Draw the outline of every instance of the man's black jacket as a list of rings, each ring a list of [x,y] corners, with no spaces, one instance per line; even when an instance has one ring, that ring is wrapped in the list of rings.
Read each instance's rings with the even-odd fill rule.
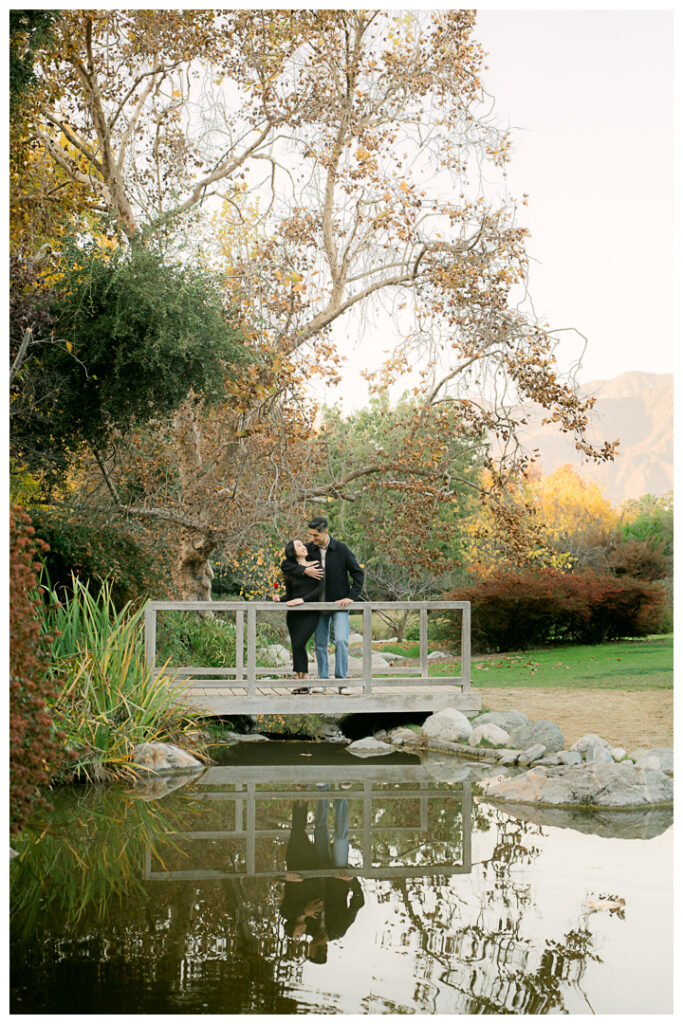
[[[365,576],[364,572],[350,548],[342,542],[330,537],[327,548],[325,568],[325,601],[335,601],[348,597],[355,601],[359,599]],[[281,566],[283,573],[294,576],[305,576],[305,567],[294,561],[285,560]],[[321,561],[320,550],[316,545],[307,543],[308,559]],[[352,585],[348,584],[350,575],[352,580]]]

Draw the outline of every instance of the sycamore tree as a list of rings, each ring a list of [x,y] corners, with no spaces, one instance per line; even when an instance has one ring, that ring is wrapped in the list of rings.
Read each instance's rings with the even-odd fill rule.
[[[340,478],[346,464],[362,464],[370,452],[395,466],[392,478],[380,479],[370,476],[350,480],[336,498],[328,498],[324,511],[330,522],[331,532],[350,545],[366,570],[366,595],[373,600],[390,601],[415,600],[438,596],[454,585],[462,563],[464,523],[473,510],[484,450],[483,437],[468,434],[455,408],[444,405],[439,411],[439,430],[434,430],[435,415],[425,422],[417,399],[405,394],[393,409],[385,393],[357,412],[344,416],[338,408],[325,410],[319,440],[326,447],[320,474]],[[409,615],[404,611],[378,613],[401,638]],[[444,500],[442,489],[431,485],[428,474],[438,466],[443,478],[450,479],[451,500]],[[427,466],[422,487],[415,487],[404,467],[405,463]]]
[[[372,479],[390,492],[398,478],[406,495],[428,490],[436,504],[451,502],[461,487],[431,447],[407,444],[400,452],[356,451],[341,465],[329,466],[317,436],[309,386],[316,374],[334,381],[343,352],[333,330],[353,311],[367,314],[373,302],[396,324],[397,342],[373,386],[380,391],[416,365],[422,374],[415,391],[416,436],[440,438],[456,423],[463,437],[494,433],[506,446],[502,459],[490,462],[487,491],[493,507],[514,518],[506,503],[508,473],[524,467],[527,457],[517,446],[512,401],[536,401],[590,459],[612,459],[616,445],[593,446],[585,439],[592,400],[581,400],[555,367],[553,332],[523,309],[528,261],[519,203],[506,195],[503,175],[512,142],[490,117],[473,11],[430,12],[277,10],[67,10],[51,26],[55,45],[38,55],[32,145],[59,178],[69,181],[124,246],[162,240],[167,247],[192,247],[221,274],[229,303],[253,356],[219,412],[192,393],[174,416],[151,424],[138,435],[151,454],[123,445],[114,457],[82,471],[99,473],[103,514],[162,520],[175,528],[179,586],[185,596],[210,595],[209,557],[222,543],[238,549],[243,536],[278,528],[283,518],[329,496],[351,498]],[[144,481],[124,498],[126,473]],[[36,208],[48,202],[47,194],[36,195]]]

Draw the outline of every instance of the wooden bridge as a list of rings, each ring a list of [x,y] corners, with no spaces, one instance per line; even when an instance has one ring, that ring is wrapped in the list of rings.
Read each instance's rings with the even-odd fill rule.
[[[282,879],[286,876],[285,851],[293,802],[348,801],[355,824],[347,830],[352,849],[347,874],[368,878],[400,878],[471,873],[472,794],[469,780],[438,789],[424,765],[384,765],[351,763],[347,766],[310,764],[300,765],[215,766],[208,769],[193,786],[196,799],[209,802],[218,801],[232,805],[230,828],[189,830],[170,833],[176,840],[183,840],[184,860],[183,869],[153,870],[151,853],[147,853],[143,878],[152,881],[232,879],[251,877]],[[432,850],[439,809],[448,803],[448,834],[456,855],[443,862]],[[412,863],[397,864],[382,846],[409,839]],[[382,809],[397,801],[402,801],[405,824],[383,824]],[[264,827],[259,809],[269,805],[285,813],[278,827]],[[296,871],[302,878],[330,875],[330,867]],[[222,868],[207,867],[207,860],[222,863]],[[211,855],[203,842],[211,843]]]
[[[209,604],[199,601],[151,601],[145,609],[145,644],[147,665],[157,670],[157,622],[160,613],[171,612],[226,613],[235,621],[235,665],[218,668],[199,666],[166,666],[165,670],[176,682],[185,681],[184,697],[187,703],[207,715],[253,714],[327,714],[334,715],[382,712],[424,711],[433,712],[450,706],[471,715],[481,710],[481,696],[471,689],[470,629],[470,602],[447,601],[362,602],[349,605],[349,613],[362,619],[362,668],[351,669],[343,683],[353,691],[349,696],[336,692],[342,681],[334,678],[318,681],[316,672],[309,672],[308,686],[322,685],[330,689],[325,693],[293,694],[303,683],[294,677],[292,668],[256,663],[264,657],[258,648],[257,617],[298,610],[340,611],[332,602],[313,602],[291,608],[278,602],[214,601]],[[372,613],[382,611],[417,610],[419,617],[419,665],[373,668]],[[429,676],[428,616],[430,612],[460,611],[462,618],[459,676]],[[330,655],[330,672],[335,659]]]

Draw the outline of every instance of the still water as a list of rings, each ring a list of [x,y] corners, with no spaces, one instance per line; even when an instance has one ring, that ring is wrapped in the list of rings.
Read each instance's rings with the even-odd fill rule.
[[[360,762],[341,748],[296,742],[219,747],[211,752],[218,763],[198,778],[168,780],[130,791],[122,787],[66,788],[55,794],[54,812],[36,821],[14,848],[21,854],[12,861],[11,1012],[72,1014],[211,1013],[426,1013],[672,1013],[672,812],[610,812],[596,817],[556,811],[513,812],[477,797],[474,783],[487,769],[433,754],[423,758],[402,753]]]

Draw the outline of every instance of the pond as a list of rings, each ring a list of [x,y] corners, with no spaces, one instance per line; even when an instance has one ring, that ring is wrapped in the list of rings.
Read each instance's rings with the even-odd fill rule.
[[[588,814],[530,809],[521,815],[477,797],[474,783],[486,769],[432,753],[424,757],[398,753],[361,762],[340,747],[292,742],[215,747],[215,765],[193,779],[169,778],[132,790],[121,787],[64,788],[54,794],[54,811],[35,820],[14,847],[18,853],[11,865],[11,1009],[13,1013],[89,1014],[210,1013],[281,1014],[672,1013],[672,811]]]

